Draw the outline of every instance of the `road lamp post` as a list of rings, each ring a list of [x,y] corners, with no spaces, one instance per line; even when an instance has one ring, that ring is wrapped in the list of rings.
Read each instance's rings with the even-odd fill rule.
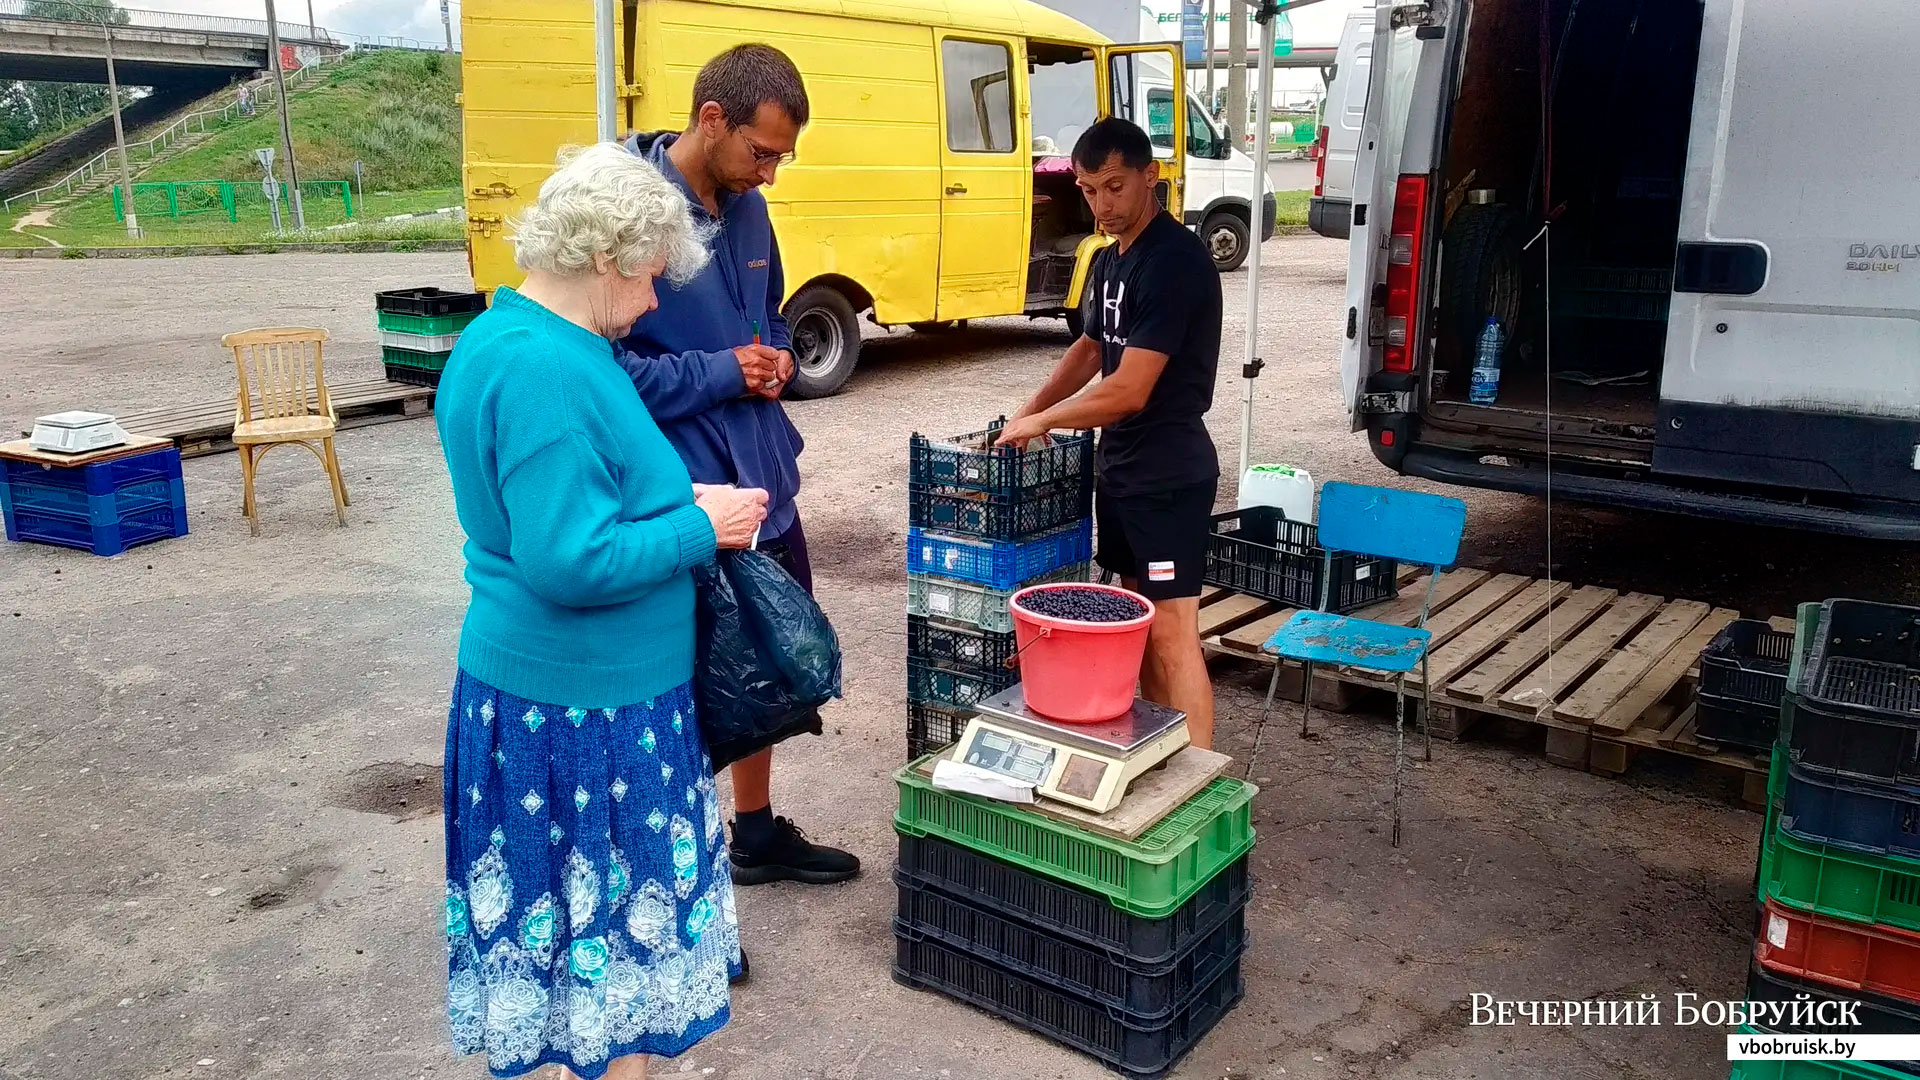
[[[125,140],[111,30],[111,7],[101,16],[110,99],[110,105],[114,129],[124,208],[124,219],[128,236],[137,240],[141,235],[134,203],[134,192]]]
[[[288,193],[296,230],[305,233],[306,226],[289,119],[287,95],[274,0],[264,0],[268,25],[268,46],[271,69],[275,79],[279,115],[288,175]]]

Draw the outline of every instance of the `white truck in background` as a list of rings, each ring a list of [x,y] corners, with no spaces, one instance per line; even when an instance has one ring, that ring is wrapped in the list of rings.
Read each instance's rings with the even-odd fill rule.
[[[1326,97],[1323,101],[1321,125],[1316,142],[1316,181],[1309,204],[1309,227],[1319,235],[1346,240],[1350,233],[1354,171],[1366,109],[1374,31],[1374,14],[1371,8],[1350,12],[1342,28]]]

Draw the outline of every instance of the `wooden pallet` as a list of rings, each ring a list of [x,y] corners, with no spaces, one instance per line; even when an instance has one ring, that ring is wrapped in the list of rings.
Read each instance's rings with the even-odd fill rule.
[[[1547,728],[1547,757],[1558,764],[1616,776],[1641,752],[1679,753],[1744,773],[1750,803],[1763,801],[1767,760],[1746,752],[1699,741],[1694,732],[1693,701],[1699,651],[1738,613],[1691,601],[1466,569],[1444,572],[1435,584],[1428,626],[1434,634],[1427,670],[1433,684],[1432,734],[1451,741],[1490,717],[1521,721]],[[1211,654],[1272,661],[1260,648],[1295,609],[1224,590],[1202,595],[1201,636]],[[1429,580],[1403,570],[1399,598],[1354,613],[1359,617],[1410,626],[1417,621]],[[1315,702],[1339,708],[1338,695],[1322,690],[1322,681],[1358,690],[1392,690],[1393,681],[1360,670],[1316,668]],[[1406,681],[1416,693],[1423,680],[1417,670]]]
[[[231,439],[236,400],[230,396],[220,400],[118,415],[118,423],[129,433],[167,439],[179,446],[183,458],[235,450]],[[350,381],[328,387],[341,430],[429,414],[436,389],[381,380]]]

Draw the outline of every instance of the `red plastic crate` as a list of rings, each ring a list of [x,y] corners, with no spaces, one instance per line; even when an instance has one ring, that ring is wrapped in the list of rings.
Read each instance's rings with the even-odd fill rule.
[[[1911,1002],[1920,1002],[1920,934],[1885,926],[1848,922],[1806,913],[1768,899],[1755,948],[1755,958],[1770,971]]]

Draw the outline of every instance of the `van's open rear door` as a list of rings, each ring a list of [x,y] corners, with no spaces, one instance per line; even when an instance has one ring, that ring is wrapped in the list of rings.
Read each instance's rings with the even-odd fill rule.
[[[1903,500],[1920,500],[1920,233],[1912,221],[1920,184],[1913,153],[1920,140],[1920,71],[1911,54],[1920,9],[1900,0],[1862,0],[1813,8],[1748,0],[1706,2],[1653,461],[1657,473]]]
[[[1151,43],[1101,47],[1100,79],[1101,116],[1119,116],[1150,133],[1159,128],[1177,133],[1187,131],[1185,94],[1149,95],[1150,86],[1186,86],[1181,47],[1176,43]],[[1181,218],[1185,188],[1185,139],[1173,138],[1171,158],[1160,158],[1163,203],[1176,218]],[[1169,108],[1170,116],[1150,116],[1150,108]]]
[[[1355,431],[1365,426],[1365,413],[1413,411],[1413,382],[1410,373],[1404,389],[1362,401],[1370,376],[1379,371],[1412,372],[1422,334],[1421,299],[1430,284],[1421,277],[1438,270],[1433,255],[1440,193],[1428,186],[1439,160],[1441,121],[1450,103],[1452,84],[1446,77],[1448,58],[1464,25],[1464,0],[1433,0],[1429,3],[1384,3],[1377,9],[1367,102],[1355,166],[1342,384]]]

